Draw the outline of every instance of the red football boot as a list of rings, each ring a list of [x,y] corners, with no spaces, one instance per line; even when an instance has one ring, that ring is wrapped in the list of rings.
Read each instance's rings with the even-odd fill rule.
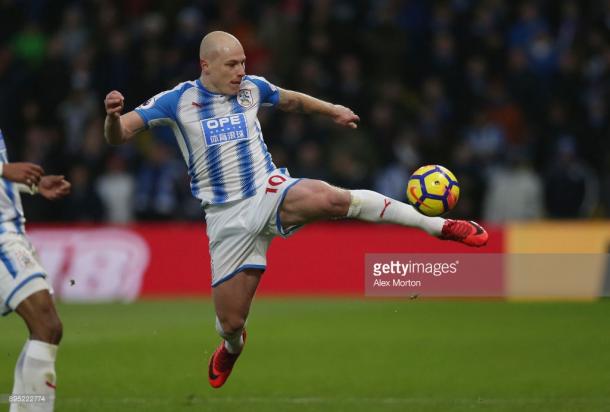
[[[229,353],[225,346],[225,341],[223,340],[212,356],[209,361],[208,376],[210,385],[214,388],[219,388],[224,385],[231,373],[235,363],[243,350],[246,340],[246,332],[244,328],[242,333],[243,341],[242,351],[235,354]]]
[[[473,221],[455,220],[447,219],[444,224],[441,236],[438,238],[445,240],[451,240],[460,242],[469,246],[478,247],[484,246],[488,240],[488,234],[480,225]]]

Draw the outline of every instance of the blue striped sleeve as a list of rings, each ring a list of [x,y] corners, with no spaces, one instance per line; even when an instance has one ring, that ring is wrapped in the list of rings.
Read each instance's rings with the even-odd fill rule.
[[[279,103],[279,89],[274,85],[268,81],[264,78],[259,76],[247,76],[246,78],[250,81],[256,85],[259,90],[260,94],[260,101],[261,105],[269,105],[274,106]]]
[[[178,101],[181,94],[178,90],[173,89],[159,93],[134,110],[141,116],[144,121],[146,126],[151,127],[150,122],[156,120],[169,119],[176,121],[176,116]]]

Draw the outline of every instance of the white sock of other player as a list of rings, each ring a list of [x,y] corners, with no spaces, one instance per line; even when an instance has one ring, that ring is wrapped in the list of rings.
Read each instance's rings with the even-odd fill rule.
[[[235,354],[240,352],[242,348],[244,343],[243,341],[242,330],[229,334],[224,331],[220,322],[218,318],[216,318],[216,329],[218,333],[224,340],[225,347],[229,353]]]
[[[24,345],[17,361],[14,374],[14,383],[12,393],[14,395],[20,395],[25,393],[23,385],[23,366],[25,358],[25,354],[29,343],[29,339]],[[17,410],[17,405],[9,407],[11,412]]]
[[[54,408],[56,378],[55,369],[55,361],[58,346],[35,340],[28,340],[17,363],[17,368],[15,372],[15,383],[13,391],[13,395],[39,395],[42,399],[27,399],[30,402],[12,403],[9,412],[52,412]]]
[[[376,192],[368,190],[350,190],[351,198],[351,203],[348,212],[347,217],[370,222],[383,223],[391,223],[406,226],[419,228],[434,236],[440,236],[445,219],[438,217],[430,217],[423,215],[409,205],[384,196]]]

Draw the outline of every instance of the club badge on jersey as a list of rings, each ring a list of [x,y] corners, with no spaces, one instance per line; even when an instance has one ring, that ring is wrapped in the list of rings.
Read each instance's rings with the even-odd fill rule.
[[[237,97],[237,101],[239,105],[245,108],[247,108],[251,107],[254,103],[254,100],[251,89],[242,89],[238,92]]]

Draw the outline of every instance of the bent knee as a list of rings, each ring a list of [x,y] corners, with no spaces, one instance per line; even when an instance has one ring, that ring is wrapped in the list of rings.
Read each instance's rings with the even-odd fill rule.
[[[330,217],[342,217],[346,216],[349,209],[351,198],[349,192],[346,190],[330,186],[323,194],[324,199],[322,203],[325,214]]]
[[[33,339],[39,340],[56,345],[60,343],[63,335],[63,325],[56,312],[53,307],[45,307],[40,310],[36,319],[30,326],[31,335]]]
[[[219,334],[223,337],[223,335],[228,336],[241,333],[245,326],[246,319],[242,317],[237,316],[235,317],[228,317],[220,320],[220,325],[223,330],[218,330]]]
[[[51,322],[50,320],[47,330],[48,331],[49,343],[55,344],[55,345],[59,344],[63,336],[63,325],[60,319],[56,316]]]

